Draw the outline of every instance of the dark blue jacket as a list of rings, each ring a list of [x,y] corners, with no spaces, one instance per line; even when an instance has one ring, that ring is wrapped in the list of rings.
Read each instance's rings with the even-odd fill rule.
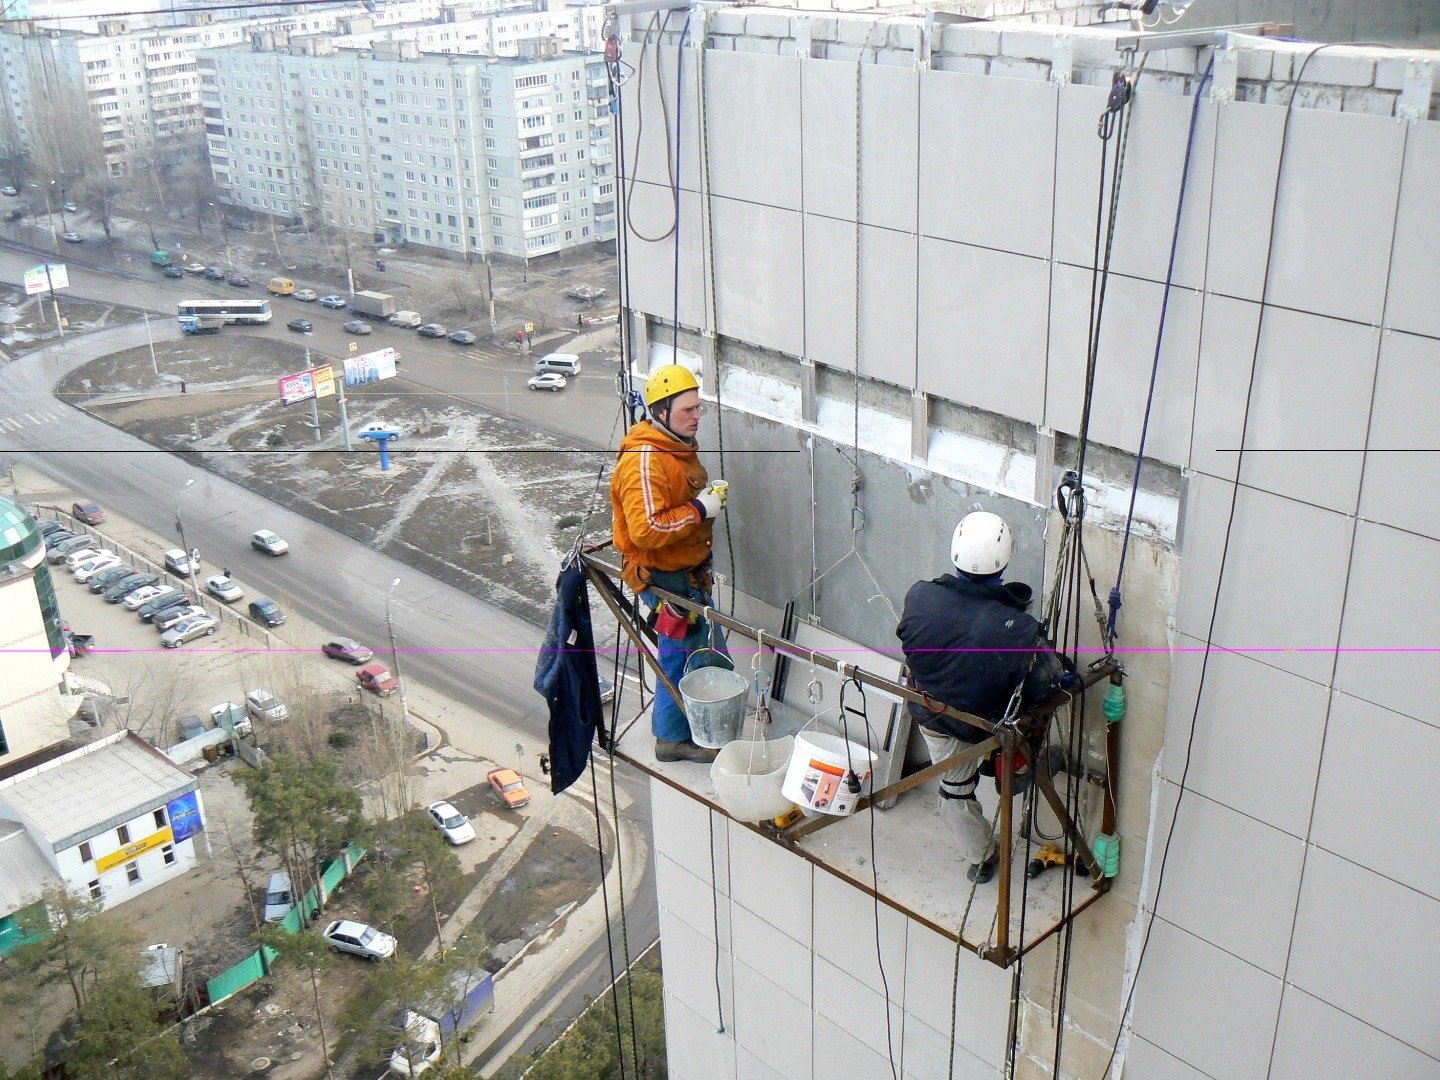
[[[597,731],[603,744],[605,737],[595,649],[586,580],[577,560],[572,560],[562,569],[557,581],[557,599],[537,661],[533,686],[545,697],[549,708],[549,754],[551,761],[552,793],[559,794],[585,772]]]
[[[1002,718],[1015,688],[1023,679],[1022,709],[1044,700],[1054,693],[1066,668],[1045,639],[1038,622],[1024,611],[1031,591],[1024,585],[1008,586],[998,578],[977,579],[947,574],[939,578],[914,584],[907,594],[897,633],[910,668],[912,684],[945,704],[991,721]],[[911,703],[909,707],[914,722],[971,743],[982,741],[984,732]]]

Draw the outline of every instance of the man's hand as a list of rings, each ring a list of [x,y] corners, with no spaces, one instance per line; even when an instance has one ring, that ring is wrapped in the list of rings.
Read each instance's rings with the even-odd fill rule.
[[[714,519],[725,509],[726,501],[721,495],[707,488],[698,494],[694,501],[700,505],[706,519]]]

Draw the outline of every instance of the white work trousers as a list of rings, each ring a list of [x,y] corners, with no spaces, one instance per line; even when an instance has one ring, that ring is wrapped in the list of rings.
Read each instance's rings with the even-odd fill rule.
[[[939,799],[940,815],[958,841],[961,857],[971,864],[981,863],[990,853],[991,830],[979,801],[975,796],[980,762],[978,758],[942,773]],[[932,763],[937,763],[967,748],[971,745],[949,736],[921,727],[920,731],[925,741]]]

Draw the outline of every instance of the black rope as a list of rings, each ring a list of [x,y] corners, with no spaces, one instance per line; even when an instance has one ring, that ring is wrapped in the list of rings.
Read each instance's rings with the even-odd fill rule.
[[[678,142],[673,158],[671,153],[670,138],[669,110],[665,95],[661,66],[659,43],[668,28],[672,12],[667,10],[662,17],[654,13],[645,31],[637,64],[637,83],[636,100],[637,122],[635,160],[638,165],[643,136],[643,99],[642,86],[645,59],[651,44],[651,33],[659,22],[656,38],[655,65],[656,85],[664,126],[666,168],[670,188],[675,192],[675,216],[664,232],[654,236],[644,235],[635,225],[630,216],[633,199],[633,191],[637,178],[633,173],[630,179],[630,189],[626,200],[625,223],[629,231],[642,241],[653,243],[662,242],[674,233],[678,224],[679,203],[676,176],[676,161],[680,153]]]
[[[714,940],[714,986],[716,995],[717,1025],[717,1034],[726,1034],[720,976],[720,960],[718,902],[718,883],[716,879],[716,865],[714,851],[715,842],[714,829],[714,812],[707,808],[707,821],[709,829],[708,849],[711,881],[712,915],[712,924]]]
[[[607,955],[612,989],[618,980],[615,960],[609,899],[605,881],[604,845],[596,764],[592,755],[590,765],[594,819],[595,823],[603,910],[605,919]],[[624,1049],[618,995],[612,990],[612,1008],[614,1013],[616,1050],[621,1080],[625,1080]]]

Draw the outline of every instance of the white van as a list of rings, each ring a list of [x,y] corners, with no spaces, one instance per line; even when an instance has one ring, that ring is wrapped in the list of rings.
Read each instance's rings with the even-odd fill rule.
[[[387,320],[390,325],[403,328],[417,329],[423,322],[422,316],[418,312],[407,310],[393,312]]]
[[[534,369],[536,373],[557,373],[567,376],[577,376],[581,371],[581,365],[580,358],[575,354],[553,353],[540,358],[535,362]]]
[[[264,905],[263,921],[267,923],[283,921],[294,905],[294,899],[292,895],[290,878],[287,872],[278,872],[271,875],[266,890]]]

